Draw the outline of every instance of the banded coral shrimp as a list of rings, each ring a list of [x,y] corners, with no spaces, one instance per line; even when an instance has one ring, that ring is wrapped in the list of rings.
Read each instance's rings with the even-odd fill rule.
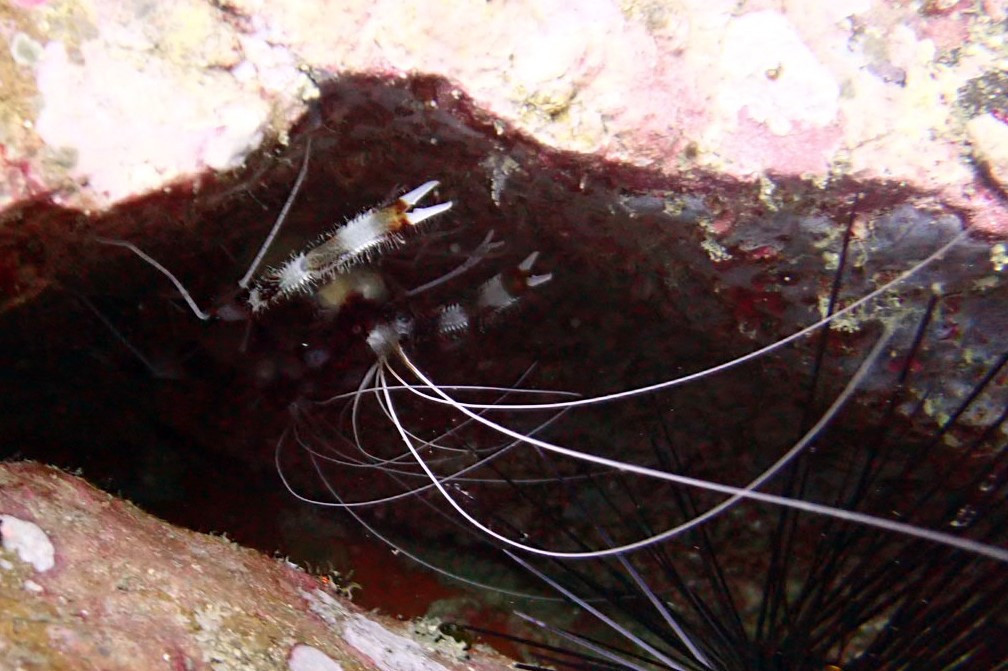
[[[353,370],[353,358],[366,350],[367,324],[394,313],[414,336],[448,347],[465,332],[493,322],[520,300],[519,293],[549,282],[551,274],[534,272],[540,256],[537,251],[509,255],[492,230],[480,232],[472,246],[446,245],[446,251],[411,250],[399,260],[389,253],[406,244],[437,237],[439,231],[428,228],[419,235],[420,225],[451,210],[451,200],[421,204],[439,185],[429,181],[366,210],[295,246],[286,258],[270,249],[273,240],[284,231],[283,225],[309,172],[310,140],[289,150],[300,162],[286,160],[298,171],[268,234],[242,276],[212,307],[194,291],[153,251],[130,240],[98,236],[91,241],[117,256],[133,260],[136,271],[169,288],[164,294],[178,309],[158,326],[166,331],[158,341],[176,340],[176,351],[185,352],[190,340],[201,341],[166,366],[144,349],[153,341],[141,313],[140,329],[124,327],[122,313],[114,314],[99,291],[92,297],[74,292],[74,299],[85,308],[85,317],[105,328],[139,377],[131,383],[165,382],[159,387],[199,388],[191,382],[200,375],[218,379],[236,376],[244,382],[220,411],[195,418],[209,435],[218,421],[234,434],[269,434],[279,418],[282,426],[288,413],[276,407],[311,391],[327,373],[318,373],[332,360],[337,381],[344,365]],[[413,265],[420,254],[436,272],[420,272],[408,287],[395,285],[395,273],[379,272],[376,259]],[[472,289],[472,301],[426,299],[450,282]],[[191,403],[208,403],[208,398],[193,395],[192,401],[173,394],[163,412],[185,417]],[[125,490],[132,498],[150,504],[171,482],[148,483],[140,490]],[[253,418],[248,428],[237,425],[227,414],[235,408],[244,419]],[[387,295],[396,294],[407,303],[398,313]],[[258,268],[271,251],[276,261]],[[461,293],[448,293],[449,298],[463,298]],[[167,420],[164,428],[177,433]]]

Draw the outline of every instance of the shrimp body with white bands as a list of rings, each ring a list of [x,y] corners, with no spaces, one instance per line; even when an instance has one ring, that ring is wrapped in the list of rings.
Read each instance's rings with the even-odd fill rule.
[[[405,194],[388,206],[369,209],[333,231],[324,235],[312,246],[294,254],[281,266],[269,270],[257,279],[249,293],[248,302],[254,313],[258,313],[275,304],[293,296],[309,294],[318,286],[372,260],[374,256],[402,245],[404,241],[402,233],[435,216],[448,211],[454,204],[450,201],[412,210],[417,202],[439,185],[433,179]]]
[[[273,227],[247,271],[238,283],[239,289],[246,292],[245,301],[253,314],[260,314],[268,308],[299,295],[311,295],[321,286],[347,275],[358,267],[373,261],[374,257],[404,244],[403,233],[425,221],[450,210],[453,204],[449,201],[414,210],[414,205],[438,186],[439,181],[431,180],[399,197],[389,205],[368,209],[345,224],[322,236],[314,243],[294,253],[279,267],[268,269],[249,286],[252,277],[282,224],[306,176],[310,151],[309,142],[298,177]],[[201,309],[180,280],[159,262],[131,242],[97,237],[99,243],[126,248],[167,277],[174,285],[195,315],[202,320],[218,319],[231,322],[245,318],[243,311],[233,304],[226,304],[210,311]]]

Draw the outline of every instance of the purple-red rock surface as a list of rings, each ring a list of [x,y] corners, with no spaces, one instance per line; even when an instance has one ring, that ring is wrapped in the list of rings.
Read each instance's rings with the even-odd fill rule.
[[[461,647],[418,643],[410,625],[366,614],[319,580],[280,559],[272,559],[217,536],[199,534],[167,524],[63,471],[30,462],[0,464],[0,668],[27,671],[104,671],[148,669],[199,670],[375,671],[477,669],[484,671],[508,668],[509,661],[486,651],[463,652]]]

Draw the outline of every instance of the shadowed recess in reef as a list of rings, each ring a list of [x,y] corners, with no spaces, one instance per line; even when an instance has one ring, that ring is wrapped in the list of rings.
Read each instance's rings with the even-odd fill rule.
[[[704,173],[675,178],[543,148],[482,113],[445,81],[348,79],[329,84],[316,112],[292,136],[290,146],[259,155],[242,174],[126,204],[99,220],[35,206],[3,234],[53,286],[32,303],[4,314],[0,342],[12,359],[0,382],[9,410],[1,426],[11,453],[66,465],[168,519],[290,556],[319,570],[357,568],[363,602],[414,615],[423,608],[404,587],[382,598],[393,560],[363,535],[343,504],[390,500],[348,509],[403,551],[471,583],[486,602],[526,614],[490,628],[524,639],[546,637],[556,648],[523,647],[538,663],[583,668],[987,668],[1005,663],[1004,560],[1005,529],[1006,285],[984,240],[961,233],[970,224],[929,196],[888,184],[839,179],[824,186],[782,177],[744,184]],[[363,267],[364,275],[327,293],[314,289],[251,319],[198,321],[166,278],[131,252],[97,243],[95,236],[133,241],[178,276],[203,309],[225,304],[288,196],[311,138],[307,177],[265,262],[275,267],[347,218],[434,179],[441,183],[426,202],[454,205]],[[535,251],[533,273],[551,276],[515,304],[448,333],[436,321],[450,306],[475,300],[496,274],[519,267]],[[637,543],[714,509],[789,453],[791,459],[755,488],[765,499],[737,501],[706,523],[639,549],[591,559],[540,556],[488,536],[488,531],[530,548],[577,555]],[[760,349],[836,313],[824,326],[736,367],[680,385],[595,404],[563,405],[689,375]],[[442,612],[475,631],[488,629],[467,599],[430,581],[424,597],[455,597]],[[404,316],[414,320],[408,336],[377,353],[366,343],[375,328]],[[478,405],[466,411],[394,386],[423,384],[411,363],[453,399]],[[577,459],[503,435],[493,423],[591,458]],[[720,492],[653,476],[654,471],[727,486]],[[945,542],[956,539],[991,549],[991,557]],[[516,391],[459,389],[459,385],[518,387]],[[936,533],[929,539],[906,534],[911,527]],[[850,306],[895,279],[892,289]]]

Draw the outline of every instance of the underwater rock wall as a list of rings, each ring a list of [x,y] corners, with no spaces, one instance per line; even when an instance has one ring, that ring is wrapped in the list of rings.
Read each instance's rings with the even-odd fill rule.
[[[97,670],[137,669],[335,671],[342,669],[444,671],[463,668],[485,670],[509,668],[509,661],[485,650],[465,652],[461,644],[444,636],[437,644],[428,631],[423,646],[409,624],[363,613],[328,584],[284,561],[241,548],[222,537],[199,534],[171,526],[63,471],[30,462],[0,464],[0,650],[5,668]]]
[[[64,267],[57,241],[76,232],[78,217],[45,217],[31,205],[45,202],[86,214],[165,189],[214,192],[216,177],[254,160],[256,150],[287,142],[294,120],[309,109],[331,79],[357,74],[393,83],[422,75],[444,80],[437,91],[417,91],[415,106],[433,111],[445,97],[470,99],[473,113],[487,120],[489,134],[475,142],[518,134],[552,150],[571,153],[580,166],[623,165],[645,169],[650,179],[619,185],[626,189],[720,191],[720,180],[772,190],[774,181],[800,179],[827,188],[818,195],[836,206],[855,188],[872,193],[883,183],[928,196],[936,208],[961,216],[979,230],[1004,234],[1008,215],[998,196],[1005,179],[1004,5],[1000,2],[919,3],[863,1],[842,3],[693,2],[489,3],[468,8],[440,2],[418,8],[410,3],[181,2],[156,7],[114,0],[9,3],[0,19],[7,47],[0,56],[6,91],[0,112],[0,204],[5,211],[0,267],[5,306],[32,296]],[[511,160],[505,148],[482,177],[499,183]],[[717,219],[719,235],[749,223],[736,215]],[[840,180],[849,188],[829,190]]]

